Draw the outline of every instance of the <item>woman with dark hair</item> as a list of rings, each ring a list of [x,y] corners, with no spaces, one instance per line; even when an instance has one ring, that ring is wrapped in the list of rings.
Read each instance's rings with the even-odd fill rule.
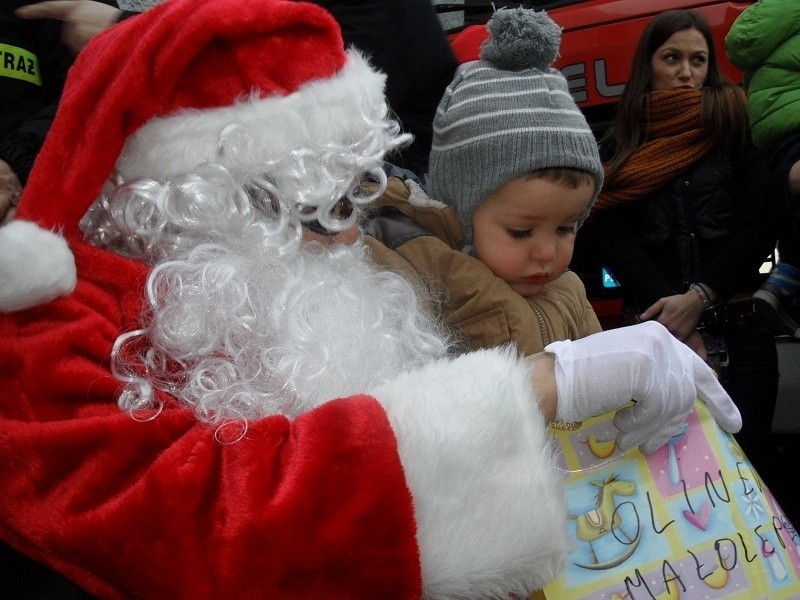
[[[754,311],[751,294],[761,285],[759,269],[776,245],[765,164],[750,142],[743,90],[721,74],[710,28],[702,16],[689,10],[663,12],[649,23],[640,38],[627,85],[613,123],[600,144],[607,180],[582,235],[622,285],[626,308],[635,320],[657,320],[716,369],[723,384],[743,413],[744,427],[737,439],[762,475],[770,471],[765,459],[777,393],[777,353],[774,335]]]
[[[739,86],[729,81],[719,68],[711,30],[706,20],[700,14],[686,10],[676,10],[663,13],[651,22],[643,32],[635,53],[629,80],[618,104],[616,118],[600,145],[610,157],[607,162],[607,172],[611,175],[617,174],[630,157],[643,143],[647,135],[648,111],[651,101],[651,92],[663,89],[694,89],[701,92],[703,98],[700,104],[701,119],[708,133],[707,142],[717,141],[726,146],[734,142],[742,149],[745,142],[747,125],[744,94]],[[674,35],[693,37],[696,44],[702,36],[700,54],[692,59],[698,72],[694,80],[687,79],[692,73],[678,73],[675,80],[661,84],[654,70],[655,54]],[[675,65],[677,58],[664,47],[665,56],[657,60],[667,65]],[[690,94],[688,102],[697,104],[696,94]],[[681,96],[682,94],[666,94],[662,96]]]

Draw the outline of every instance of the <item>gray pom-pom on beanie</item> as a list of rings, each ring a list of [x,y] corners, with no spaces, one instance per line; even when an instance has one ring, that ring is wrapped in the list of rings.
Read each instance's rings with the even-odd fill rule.
[[[558,56],[561,40],[561,28],[544,12],[519,8],[498,10],[486,26],[490,37],[481,45],[480,58],[493,64],[496,68],[517,71],[530,68],[545,70],[553,64]]]
[[[436,113],[428,176],[431,197],[456,207],[467,245],[472,242],[472,217],[477,206],[505,183],[536,170],[562,167],[583,170],[595,177],[594,203],[603,183],[603,171],[594,134],[570,94],[566,80],[560,72],[552,68],[560,49],[561,29],[545,12],[526,8],[497,10],[487,25],[489,37],[481,47],[480,60],[458,73],[445,92]]]

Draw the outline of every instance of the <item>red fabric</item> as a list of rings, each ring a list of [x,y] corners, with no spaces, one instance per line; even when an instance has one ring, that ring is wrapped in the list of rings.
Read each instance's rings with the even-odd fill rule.
[[[151,422],[136,422],[115,407],[116,383],[107,366],[111,346],[121,330],[137,321],[140,295],[129,292],[131,281],[143,281],[145,268],[112,254],[94,251],[78,253],[79,272],[92,275],[82,277],[74,294],[38,308],[0,317],[0,537],[17,549],[53,567],[101,598],[419,598],[421,587],[412,505],[388,419],[374,398],[362,396],[333,401],[291,422],[279,416],[252,423],[243,440],[226,444],[215,441],[215,430],[197,423],[191,415],[174,405]]]
[[[477,25],[472,25],[451,36],[450,40],[451,46],[459,64],[474,61],[480,59],[480,49],[482,44],[489,36],[485,25],[481,24]]]

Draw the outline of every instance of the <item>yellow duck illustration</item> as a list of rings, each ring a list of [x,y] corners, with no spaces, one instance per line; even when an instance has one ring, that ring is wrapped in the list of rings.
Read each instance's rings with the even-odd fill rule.
[[[613,454],[616,448],[616,439],[613,438],[609,440],[598,440],[596,436],[593,434],[588,436],[588,438],[586,442],[592,454],[598,458],[608,458]]]
[[[722,589],[727,585],[729,578],[729,571],[724,568],[724,560],[718,557],[716,561],[716,567],[703,581],[707,586],[713,589]]]

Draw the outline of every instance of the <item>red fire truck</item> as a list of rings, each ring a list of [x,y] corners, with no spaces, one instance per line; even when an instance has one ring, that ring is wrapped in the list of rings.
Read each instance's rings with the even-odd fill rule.
[[[742,75],[725,59],[724,37],[733,21],[751,2],[728,2],[693,0],[543,0],[515,3],[467,1],[463,4],[437,4],[439,15],[460,11],[464,13],[465,27],[448,30],[452,46],[461,63],[477,59],[480,45],[486,38],[485,21],[489,18],[494,7],[527,5],[545,10],[563,29],[561,55],[555,65],[566,77],[575,100],[584,111],[590,123],[599,128],[608,121],[614,106],[628,78],[630,66],[637,41],[643,28],[654,15],[669,9],[692,9],[704,15],[714,31],[717,53],[724,71],[732,80],[739,81]]]

